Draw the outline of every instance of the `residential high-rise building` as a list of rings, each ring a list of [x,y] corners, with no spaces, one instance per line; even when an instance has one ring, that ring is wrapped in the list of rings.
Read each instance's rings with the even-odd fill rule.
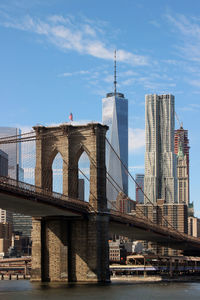
[[[174,107],[174,96],[170,94],[162,95],[146,95],[145,106],[145,134],[146,142],[145,165],[144,191],[151,202],[156,203],[158,199],[164,199],[165,203],[177,203],[177,175],[176,156],[174,153],[174,123],[175,125],[174,116],[175,112]],[[148,204],[148,199],[144,198],[144,203]]]
[[[123,213],[128,214],[133,213],[131,212],[135,211],[136,206],[136,202],[133,200],[132,200],[126,195],[122,192],[119,192],[119,193],[116,200],[115,204],[114,209]],[[113,210],[113,207],[112,208]]]
[[[175,130],[174,141],[174,151],[177,156],[177,169],[178,189],[178,202],[180,203],[184,203],[188,205],[190,201],[189,192],[189,152],[190,146],[189,148],[188,130],[184,130],[182,126],[179,128],[181,129]]]
[[[135,195],[136,203],[143,204],[144,202],[144,192],[143,194],[144,188],[144,174],[136,174],[135,180],[137,184],[135,186]]]
[[[110,143],[120,158],[124,165],[128,168],[128,101],[122,93],[108,93],[106,97],[102,101],[102,120],[103,124],[108,125],[109,129],[107,133],[107,137]],[[108,178],[107,183],[107,198],[109,201],[116,200],[119,190],[123,191],[127,196],[128,192],[128,177],[127,173],[116,155],[111,147],[107,143],[106,148],[106,163],[109,180]]]

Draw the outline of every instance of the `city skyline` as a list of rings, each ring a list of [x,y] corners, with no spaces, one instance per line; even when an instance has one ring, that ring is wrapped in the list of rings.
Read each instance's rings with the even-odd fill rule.
[[[200,162],[198,151],[200,144],[198,136],[198,125],[200,83],[199,62],[199,35],[198,31],[200,27],[198,15],[200,5],[197,1],[192,7],[187,1],[181,1],[181,5],[170,0],[165,4],[155,0],[150,3],[146,1],[135,2],[126,0],[115,3],[115,13],[110,16],[114,1],[96,3],[95,8],[91,6],[91,1],[86,0],[84,4],[77,0],[70,4],[63,1],[49,1],[48,5],[41,1],[31,2],[14,0],[6,1],[2,0],[0,5],[1,65],[0,75],[1,105],[2,116],[0,126],[18,127],[29,131],[33,125],[38,124],[50,125],[68,121],[69,113],[73,112],[74,122],[101,121],[101,99],[112,88],[113,52],[116,48],[119,56],[118,73],[120,85],[119,89],[123,91],[129,100],[129,169],[133,175],[144,172],[144,95],[152,93],[173,93],[176,98],[176,111],[184,126],[189,132],[191,151],[190,159],[191,163],[190,178],[191,202],[194,202],[196,216],[200,216],[200,206],[198,198],[198,166]],[[134,186],[130,186],[130,191],[134,196]]]

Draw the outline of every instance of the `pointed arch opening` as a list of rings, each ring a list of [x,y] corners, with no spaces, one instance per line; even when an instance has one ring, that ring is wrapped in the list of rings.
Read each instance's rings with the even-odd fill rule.
[[[79,158],[78,163],[78,170],[79,168],[78,175],[78,197],[79,199],[84,201],[89,202],[90,190],[90,161],[88,156],[86,152],[84,151],[83,151]]]
[[[60,153],[58,151],[54,158],[52,164],[52,191],[54,192],[61,193],[62,195],[63,191],[63,159]]]

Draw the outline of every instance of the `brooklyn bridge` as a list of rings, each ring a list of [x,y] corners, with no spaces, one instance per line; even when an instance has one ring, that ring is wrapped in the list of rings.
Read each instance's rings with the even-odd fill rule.
[[[186,255],[200,255],[200,239],[192,237],[176,230],[169,223],[167,227],[155,224],[149,219],[135,215],[121,213],[114,208],[108,208],[106,193],[106,182],[109,178],[105,164],[106,131],[109,127],[96,123],[88,123],[90,124],[73,126],[69,124],[65,124],[50,127],[40,126],[33,127],[34,131],[27,134],[0,139],[0,144],[13,143],[35,143],[35,185],[5,177],[0,177],[0,207],[16,213],[32,216],[32,280],[36,281],[109,282],[109,251],[108,240],[109,236],[115,234],[138,240],[143,240],[155,242],[161,245],[180,250]],[[80,157],[84,152],[88,155],[90,163],[90,189],[88,202],[78,199],[78,164]],[[53,181],[52,166],[54,159],[59,152],[63,160],[63,194],[53,192]]]

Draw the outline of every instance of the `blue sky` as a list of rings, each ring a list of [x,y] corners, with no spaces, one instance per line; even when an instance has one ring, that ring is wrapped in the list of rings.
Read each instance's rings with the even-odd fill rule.
[[[44,125],[55,124],[68,121],[69,112],[73,112],[74,120],[78,122],[101,121],[101,99],[109,92],[113,90],[113,51],[117,48],[118,91],[123,92],[129,101],[129,167],[132,174],[144,171],[144,102],[145,94],[158,93],[171,93],[175,95],[176,111],[185,129],[188,129],[191,149],[190,154],[190,172],[191,200],[195,205],[196,216],[200,216],[199,185],[199,174],[200,158],[199,154],[200,142],[199,132],[200,122],[200,2],[196,0],[189,1],[185,0],[168,1],[152,0],[120,0],[116,1],[74,0],[0,0],[0,95],[1,111],[0,126],[16,126],[26,129],[38,123]],[[131,197],[134,195],[134,187],[131,181],[129,187]]]

